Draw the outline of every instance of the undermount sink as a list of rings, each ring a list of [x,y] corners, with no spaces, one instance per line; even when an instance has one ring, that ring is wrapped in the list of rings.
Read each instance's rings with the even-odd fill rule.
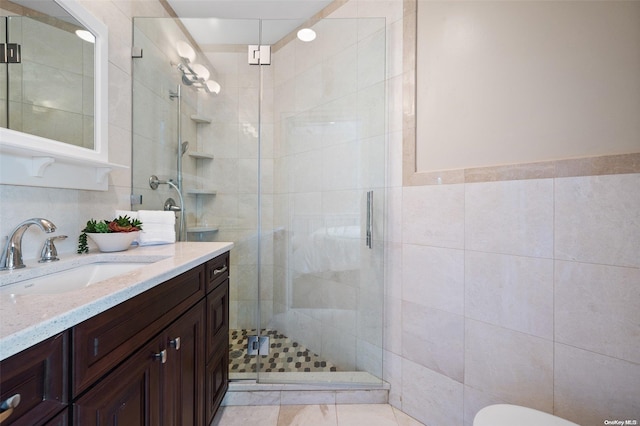
[[[91,286],[117,276],[122,275],[150,264],[148,263],[99,262],[83,265],[70,269],[14,283],[0,288],[0,294],[5,295],[50,294],[57,294],[77,290]]]

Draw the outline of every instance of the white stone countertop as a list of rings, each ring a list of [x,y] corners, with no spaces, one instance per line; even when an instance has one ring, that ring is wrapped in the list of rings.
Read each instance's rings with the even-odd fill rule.
[[[230,250],[234,243],[220,242],[179,242],[174,244],[140,247],[134,247],[122,252],[107,253],[93,252],[81,255],[69,253],[59,255],[60,261],[40,265],[36,260],[25,260],[26,268],[12,271],[0,271],[0,360],[7,358],[135,296],[163,282]],[[149,264],[82,289],[53,294],[31,294],[17,295],[11,293],[11,287],[27,280],[96,262],[132,262]]]

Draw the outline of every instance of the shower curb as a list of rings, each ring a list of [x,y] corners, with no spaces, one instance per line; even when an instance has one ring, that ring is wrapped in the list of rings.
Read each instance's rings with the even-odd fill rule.
[[[253,381],[239,381],[237,382],[230,382],[228,390],[222,402],[223,406],[285,405],[316,404],[388,404],[390,386],[385,381],[377,384],[273,384],[257,383]]]

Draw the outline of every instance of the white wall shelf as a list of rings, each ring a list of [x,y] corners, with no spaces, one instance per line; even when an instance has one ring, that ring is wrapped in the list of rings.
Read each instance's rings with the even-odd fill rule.
[[[105,191],[108,189],[109,173],[117,169],[127,169],[130,167],[96,160],[70,157],[59,153],[51,152],[38,152],[33,150],[10,148],[2,146],[0,157],[0,183],[12,185],[91,190]]]
[[[220,229],[218,227],[202,226],[197,226],[195,227],[188,227],[187,230],[188,233],[209,233],[216,232]]]
[[[218,191],[211,189],[187,188],[189,189],[186,189],[187,194],[194,195],[209,195],[214,196],[218,193],[216,192]]]

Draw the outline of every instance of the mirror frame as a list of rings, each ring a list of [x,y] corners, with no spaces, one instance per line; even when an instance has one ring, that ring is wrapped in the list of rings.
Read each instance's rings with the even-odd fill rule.
[[[75,0],[52,0],[70,14],[81,24],[95,35],[94,74],[94,150],[85,148],[42,137],[4,128],[0,129],[0,147],[3,154],[6,152],[15,155],[28,157],[39,156],[50,156],[61,162],[88,164],[98,166],[108,164],[108,30],[106,26]]]

